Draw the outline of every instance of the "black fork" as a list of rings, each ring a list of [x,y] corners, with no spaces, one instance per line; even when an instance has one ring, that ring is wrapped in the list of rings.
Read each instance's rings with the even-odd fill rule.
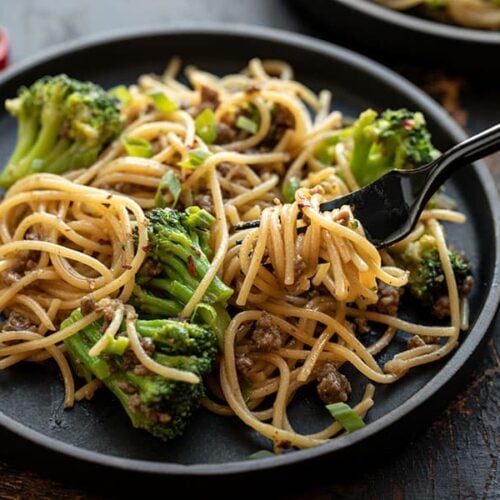
[[[430,198],[445,181],[457,169],[500,150],[500,123],[456,145],[428,164],[412,170],[393,170],[372,183],[353,193],[321,204],[320,211],[330,211],[345,205],[351,206],[355,216],[362,224],[368,239],[378,248],[389,246],[406,237],[412,230]],[[259,220],[236,225],[235,229],[245,229],[259,226]]]

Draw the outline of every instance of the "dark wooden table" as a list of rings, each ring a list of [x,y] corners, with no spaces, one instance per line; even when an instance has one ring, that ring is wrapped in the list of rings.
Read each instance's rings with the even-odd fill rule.
[[[498,375],[500,371],[500,335],[490,335],[468,385],[430,427],[390,458],[303,494],[298,494],[293,498],[336,498],[453,499],[500,498],[498,461],[499,457],[500,387]],[[6,0],[0,0],[0,22],[9,30],[12,46],[12,61],[17,62],[45,47],[92,33],[101,33],[111,29],[149,25],[173,26],[183,22],[195,23],[208,21],[241,22],[265,25],[331,39],[327,33],[318,30],[282,0]],[[500,120],[500,81],[489,78],[472,78],[462,74],[446,72],[444,68],[422,68],[374,55],[439,98],[442,91],[451,82],[459,90],[458,101],[453,104],[453,95],[447,97],[450,105],[457,104],[467,113],[466,130],[472,133]],[[53,480],[2,459],[0,446],[0,499],[29,498],[49,499],[60,498],[96,498],[94,494],[76,489],[73,485]],[[500,187],[500,159],[498,154],[488,162],[497,183]],[[500,329],[500,314],[491,328],[493,334]],[[456,115],[459,120],[464,116],[459,110]]]

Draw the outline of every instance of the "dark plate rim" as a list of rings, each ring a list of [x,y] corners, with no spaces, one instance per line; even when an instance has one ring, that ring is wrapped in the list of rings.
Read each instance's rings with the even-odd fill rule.
[[[494,216],[495,261],[490,290],[474,326],[460,346],[460,355],[454,354],[430,381],[400,406],[357,432],[340,437],[324,445],[262,460],[189,465],[118,457],[79,448],[47,436],[24,425],[0,412],[0,426],[21,438],[71,458],[102,467],[109,467],[117,470],[158,475],[197,476],[219,476],[245,473],[285,466],[320,457],[348,447],[379,432],[413,411],[447,383],[458,371],[465,360],[469,358],[481,342],[497,309],[500,298],[500,223]],[[294,47],[324,54],[358,68],[363,68],[367,74],[381,80],[389,86],[396,87],[405,93],[442,124],[451,137],[457,141],[463,140],[466,136],[462,129],[452,120],[440,106],[415,86],[386,67],[350,50],[306,36],[280,30],[241,24],[228,25],[220,23],[194,24],[190,23],[174,28],[155,27],[121,30],[82,38],[50,48],[17,64],[0,76],[0,87],[32,67],[77,50],[94,47],[108,43],[129,41],[133,39],[161,36],[186,36],[203,34],[209,36],[234,36],[258,39],[264,41],[281,43]],[[500,212],[500,203],[492,176],[483,162],[478,162],[473,166],[485,193],[487,202],[493,214]]]
[[[382,5],[374,3],[370,0],[327,0],[339,3],[348,8],[373,17],[382,22],[415,31],[436,37],[483,44],[489,44],[500,45],[500,32],[469,28],[454,25],[419,17],[405,12],[391,9]]]

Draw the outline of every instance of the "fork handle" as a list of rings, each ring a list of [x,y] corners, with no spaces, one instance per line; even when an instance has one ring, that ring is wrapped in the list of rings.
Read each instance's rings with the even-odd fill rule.
[[[429,167],[429,176],[427,181],[426,192],[430,195],[434,193],[437,189],[455,170],[500,150],[500,124],[497,124],[469,138],[448,150],[433,162]]]
[[[463,163],[470,163],[485,157],[500,150],[500,124],[497,124],[469,138],[447,151],[444,156],[450,157],[450,161],[460,161]]]

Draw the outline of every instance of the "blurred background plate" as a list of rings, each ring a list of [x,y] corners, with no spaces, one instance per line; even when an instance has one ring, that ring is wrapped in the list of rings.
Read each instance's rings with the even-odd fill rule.
[[[443,23],[418,16],[411,12],[396,11],[375,3],[371,0],[287,0],[293,5],[305,12],[312,21],[322,27],[330,37],[350,46],[355,45],[374,53],[386,56],[390,54],[399,58],[422,63],[434,63],[444,67],[491,75],[500,75],[500,32],[472,29]]]
[[[378,386],[374,407],[367,418],[369,425],[355,433],[338,438],[319,448],[288,453],[282,456],[258,461],[244,461],[247,455],[266,446],[267,442],[236,419],[226,419],[200,411],[182,439],[166,444],[139,430],[134,430],[118,404],[103,391],[93,401],[80,403],[71,411],[62,410],[63,389],[57,371],[49,365],[44,367],[24,365],[0,372],[0,426],[4,429],[2,447],[23,459],[45,464],[60,474],[94,467],[160,476],[216,476],[232,474],[264,473],[328,456],[329,460],[345,461],[376,452],[379,458],[402,438],[407,439],[436,413],[459,388],[497,308],[499,271],[497,201],[494,184],[484,164],[480,163],[458,173],[448,185],[448,193],[455,198],[470,222],[461,226],[447,226],[449,241],[467,252],[471,259],[477,283],[471,299],[471,330],[462,337],[459,348],[448,359],[415,370],[393,386]],[[295,68],[297,79],[316,90],[327,88],[333,92],[333,107],[353,117],[368,106],[380,109],[405,106],[425,113],[437,147],[444,149],[464,138],[463,132],[439,106],[414,86],[386,68],[346,49],[290,33],[246,26],[212,25],[204,28],[150,29],[90,38],[50,50],[13,68],[0,77],[0,101],[13,96],[18,88],[44,75],[65,72],[76,78],[93,80],[106,87],[134,82],[141,73],[162,71],[169,57],[179,54],[185,62],[219,74],[238,71],[253,57],[286,59]],[[289,413],[298,430],[312,431],[332,421],[313,393],[305,390]],[[0,162],[5,162],[15,138],[15,122],[5,111],[0,111]],[[408,307],[402,312],[410,319],[432,322],[423,312]],[[355,393],[360,394],[365,382],[358,377],[353,384]]]

